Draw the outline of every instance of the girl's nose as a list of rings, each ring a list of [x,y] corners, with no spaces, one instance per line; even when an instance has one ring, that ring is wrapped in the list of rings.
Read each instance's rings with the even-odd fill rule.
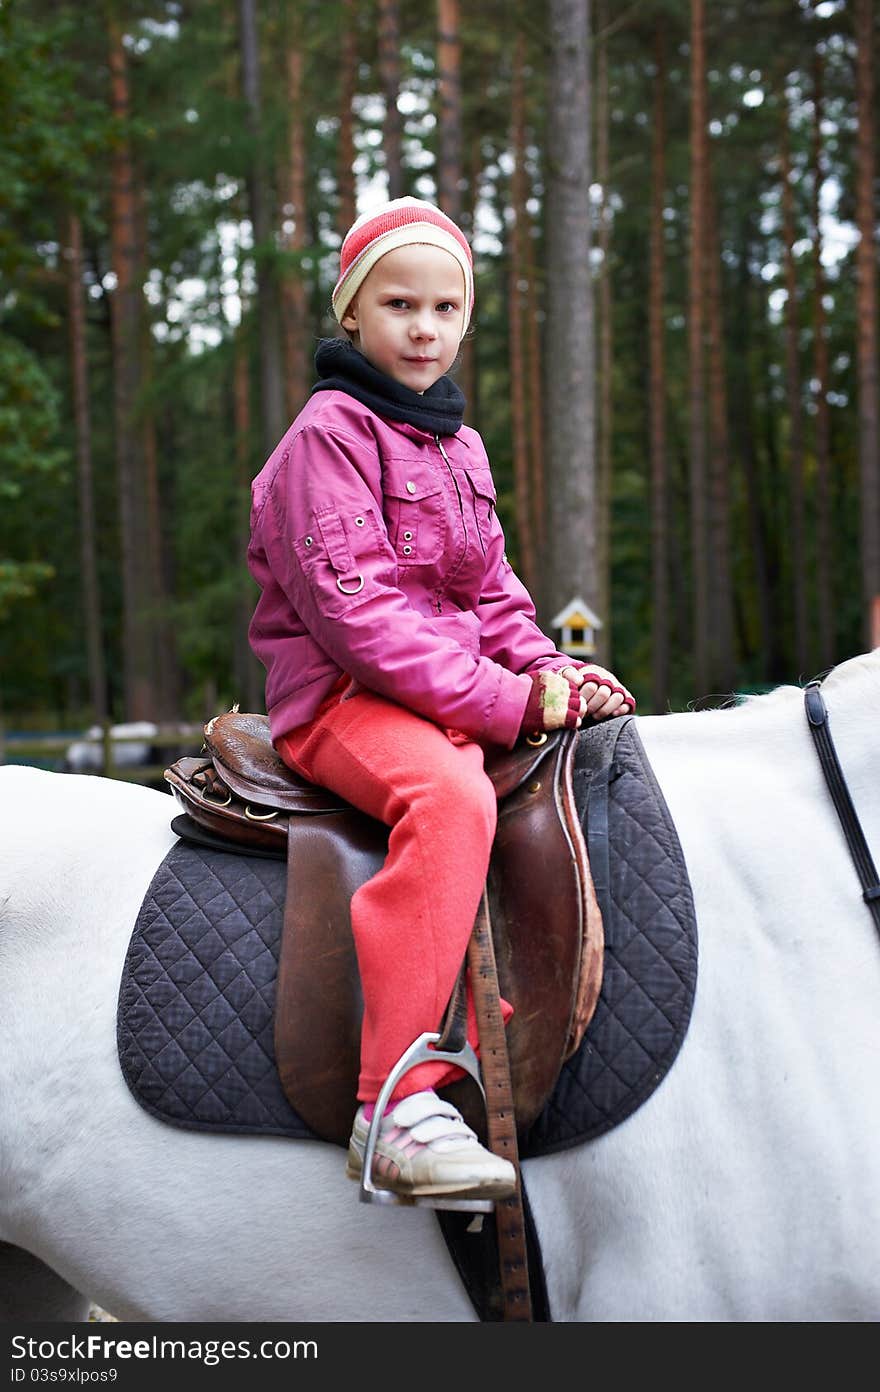
[[[435,336],[435,328],[429,312],[424,311],[415,313],[411,325],[411,332],[415,337],[422,338],[431,338]]]

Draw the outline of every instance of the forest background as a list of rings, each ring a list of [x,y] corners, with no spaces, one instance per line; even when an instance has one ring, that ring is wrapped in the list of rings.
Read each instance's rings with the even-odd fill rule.
[[[51,728],[118,719],[201,720],[232,704],[263,710],[262,680],[245,639],[255,593],[244,566],[250,481],[308,394],[316,340],[337,330],[328,310],[340,237],[357,213],[404,192],[438,201],[471,235],[477,262],[477,311],[457,372],[493,464],[511,560],[535,593],[542,624],[577,594],[600,616],[599,654],[638,695],[642,712],[685,708],[783,681],[800,681],[880,641],[880,505],[876,301],[875,15],[872,0],[631,0],[537,0],[528,4],[450,0],[0,0],[0,715],[9,727]]]

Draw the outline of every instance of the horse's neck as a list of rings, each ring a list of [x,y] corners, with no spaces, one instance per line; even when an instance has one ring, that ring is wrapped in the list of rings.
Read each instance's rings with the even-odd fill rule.
[[[638,724],[648,753],[697,788],[705,782],[718,793],[731,793],[748,801],[771,792],[784,799],[799,793],[825,796],[820,767],[805,714],[803,691],[791,685],[726,710],[642,718]],[[880,813],[880,649],[842,664],[829,675],[822,688],[829,715],[829,729],[850,790],[860,809],[872,824]]]
[[[830,912],[841,896],[858,895],[858,882],[812,742],[800,688],[787,687],[728,710],[641,718],[639,726],[643,741],[680,836],[697,891],[716,902],[723,889],[741,905],[778,901],[780,914],[814,914],[822,903]],[[880,650],[875,654],[849,663],[831,675],[824,689],[833,740],[868,843],[880,863]]]
[[[829,713],[829,729],[848,785],[876,860],[880,865],[880,647],[835,669],[822,686]]]

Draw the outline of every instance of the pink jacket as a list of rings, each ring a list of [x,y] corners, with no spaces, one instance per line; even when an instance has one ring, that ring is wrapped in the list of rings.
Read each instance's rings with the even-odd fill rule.
[[[253,482],[249,567],[261,590],[249,631],[251,646],[266,668],[266,701],[273,739],[310,719],[342,674],[438,723],[484,742],[513,746],[532,685],[523,672],[560,668],[572,662],[537,628],[532,600],[507,561],[488,459],[479,434],[464,425],[455,436],[439,438],[415,427],[382,418],[344,392],[328,389],[311,397]]]

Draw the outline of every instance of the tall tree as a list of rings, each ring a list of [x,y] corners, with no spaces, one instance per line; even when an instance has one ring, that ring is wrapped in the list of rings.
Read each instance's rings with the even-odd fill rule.
[[[856,250],[857,308],[858,437],[860,485],[861,571],[864,638],[868,646],[876,639],[874,615],[880,602],[880,414],[878,399],[877,270],[875,245],[876,223],[874,192],[875,166],[874,121],[874,21],[872,0],[855,0],[857,130],[856,157],[856,217],[860,239]]]
[[[103,638],[102,607],[99,581],[94,489],[92,435],[88,382],[88,367],[83,290],[82,226],[78,213],[70,212],[67,226],[67,260],[71,377],[76,450],[79,514],[80,562],[82,582],[82,612],[87,658],[90,705],[94,721],[103,723],[109,714],[108,709]]]
[[[388,197],[395,200],[405,193],[402,156],[403,123],[398,104],[400,89],[400,25],[398,0],[378,0],[378,21],[379,69],[384,102],[383,133],[383,147],[388,183]]]
[[[822,135],[824,96],[824,62],[820,44],[815,50],[813,72],[812,173],[813,330],[816,479],[816,599],[818,651],[822,668],[830,667],[835,661],[833,590],[832,586],[834,543],[830,426],[828,325],[825,304],[825,276],[822,258],[821,194],[824,181]]]
[[[510,209],[508,228],[508,294],[507,299],[510,373],[511,437],[515,495],[515,510],[521,571],[526,584],[531,590],[536,584],[535,551],[530,476],[524,322],[525,307],[523,294],[526,272],[524,267],[523,232],[527,224],[527,178],[525,168],[525,118],[524,63],[525,38],[521,29],[515,37],[511,63],[511,124],[510,141],[513,169],[511,174]]]
[[[545,234],[547,341],[552,345],[545,385],[545,427],[548,444],[546,461],[549,522],[546,554],[548,611],[545,621],[577,594],[594,607],[598,590],[594,381],[595,369],[593,293],[591,277],[589,0],[548,0],[548,35]]]
[[[612,213],[610,203],[611,182],[610,163],[609,58],[608,0],[600,0],[597,6],[596,81],[596,176],[601,192],[598,239],[601,254],[598,285],[598,345],[597,419],[598,437],[596,502],[597,514],[597,583],[596,606],[603,619],[603,627],[599,634],[598,651],[600,658],[610,662],[613,645],[610,562],[613,407],[613,325],[611,255]]]
[[[287,228],[282,244],[290,254],[290,263],[282,283],[282,315],[285,369],[285,400],[287,417],[292,420],[304,404],[309,388],[309,307],[303,267],[303,255],[308,245],[306,125],[303,94],[303,39],[298,9],[289,11],[289,28],[284,40],[288,126],[285,223]]]
[[[114,412],[123,602],[123,641],[124,715],[129,720],[156,719],[156,707],[149,528],[150,507],[143,433],[138,427],[136,412],[142,382],[141,355],[143,336],[142,270],[139,255],[139,220],[135,168],[129,135],[130,117],[129,77],[122,29],[114,12],[108,16],[109,61],[112,111],[117,127],[111,162],[111,254],[115,283],[111,300]]]
[[[180,675],[178,663],[176,626],[173,621],[170,591],[172,562],[167,528],[163,523],[163,514],[155,410],[150,404],[140,412],[140,431],[143,450],[146,505],[145,533],[150,601],[149,619],[152,647],[154,720],[172,721],[177,717],[180,701]],[[154,396],[154,341],[151,325],[145,312],[141,317],[140,358],[143,396],[148,403]],[[136,162],[136,201],[138,221],[138,258],[142,268],[148,265],[149,246],[147,198],[143,171]]]
[[[774,545],[771,535],[776,532],[772,509],[769,518],[765,498],[767,492],[773,499],[777,490],[765,488],[766,465],[762,468],[759,420],[763,397],[772,378],[772,371],[761,350],[761,335],[754,330],[755,319],[763,322],[765,311],[762,302],[758,316],[753,314],[754,292],[749,271],[756,258],[766,263],[766,251],[754,226],[752,208],[748,203],[744,209],[738,249],[738,286],[732,300],[737,349],[751,365],[751,375],[736,377],[734,400],[737,443],[736,460],[742,475],[737,490],[741,496],[746,516],[748,543],[748,575],[756,598],[754,622],[755,636],[752,643],[762,655],[768,672],[785,671],[784,665],[776,659],[783,645],[773,580],[776,569]],[[748,651],[750,643],[746,632],[745,601],[740,598],[741,648]],[[765,408],[766,416],[775,414]]]
[[[251,389],[247,345],[240,331],[236,335],[233,351],[233,407],[235,471],[236,475],[234,553],[239,559],[238,583],[236,589],[233,667],[236,692],[248,711],[262,711],[264,706],[264,674],[251,649],[248,639],[248,629],[255,602],[254,586],[246,569],[246,555],[249,538],[250,488],[253,469]]]
[[[794,202],[794,171],[791,159],[790,117],[784,90],[781,104],[782,132],[780,174],[782,186],[782,230],[784,277],[786,292],[784,337],[785,387],[788,418],[788,455],[791,588],[794,624],[794,656],[798,673],[802,676],[811,671],[811,649],[808,621],[807,574],[805,531],[805,471],[803,413],[799,347],[800,331],[799,294],[794,246],[797,235]]]
[[[707,473],[709,492],[709,538],[711,555],[710,628],[712,682],[724,692],[731,691],[734,684],[732,571],[730,549],[730,483],[731,455],[728,435],[726,370],[725,366],[721,277],[722,257],[715,200],[715,192],[707,158],[706,164],[705,289],[707,341],[708,399],[711,442]]]
[[[666,203],[666,114],[667,54],[665,26],[661,20],[656,26],[651,195],[649,298],[649,382],[651,505],[651,575],[652,649],[651,686],[653,711],[658,714],[665,709],[669,698],[670,644],[669,551],[669,484],[667,454],[666,369],[665,332],[665,248],[664,211]]]
[[[276,259],[273,248],[271,202],[265,162],[258,35],[255,0],[239,0],[239,31],[241,74],[250,143],[247,183],[253,236],[257,295],[258,334],[260,365],[260,402],[263,445],[266,454],[274,448],[283,430],[285,417]]]
[[[710,678],[710,574],[708,562],[707,450],[705,413],[706,409],[704,365],[705,345],[705,250],[707,195],[707,120],[705,15],[703,0],[690,0],[690,53],[691,75],[690,124],[690,234],[688,300],[688,359],[690,499],[693,611],[693,682],[699,697],[707,695]]]
[[[440,116],[439,151],[437,170],[437,200],[439,205],[454,221],[460,222],[462,214],[462,191],[461,44],[458,0],[437,0],[438,13],[437,65]]]
[[[339,64],[340,82],[339,107],[339,134],[337,156],[337,176],[338,198],[337,225],[340,236],[344,235],[355,219],[357,205],[354,168],[355,155],[353,103],[356,89],[358,54],[357,23],[357,5],[354,0],[342,0],[341,32],[340,39],[341,51]]]

